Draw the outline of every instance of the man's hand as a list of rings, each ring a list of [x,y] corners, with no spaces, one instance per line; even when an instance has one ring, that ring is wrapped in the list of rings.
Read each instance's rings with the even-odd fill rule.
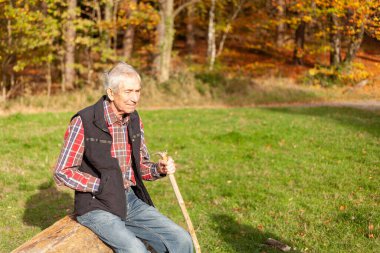
[[[173,159],[171,158],[173,157],[168,156],[167,159],[160,159],[158,163],[158,172],[161,174],[174,174],[176,170],[175,164]]]

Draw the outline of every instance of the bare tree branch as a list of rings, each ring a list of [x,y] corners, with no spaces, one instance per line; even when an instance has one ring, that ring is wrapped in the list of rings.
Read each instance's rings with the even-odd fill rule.
[[[191,5],[200,1],[201,0],[192,0],[190,1],[185,3],[181,5],[173,12],[173,16],[174,18],[184,9],[190,5]]]
[[[217,54],[218,57],[220,55],[223,49],[225,41],[232,27],[232,22],[236,19],[238,15],[241,10],[242,6],[245,4],[246,0],[241,0],[238,5],[237,8],[231,17],[227,25],[227,27],[224,33],[223,34],[222,38],[220,42]]]

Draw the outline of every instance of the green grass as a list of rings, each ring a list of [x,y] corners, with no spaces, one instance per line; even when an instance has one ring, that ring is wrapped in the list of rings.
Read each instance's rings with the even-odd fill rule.
[[[318,107],[310,108],[255,109],[251,108],[229,109],[190,109],[145,111],[141,112],[145,127],[147,141],[151,153],[168,149],[178,165],[176,177],[197,233],[203,252],[278,252],[263,245],[266,238],[275,238],[296,248],[295,252],[377,252],[380,247],[380,198],[379,187],[380,165],[380,113],[376,111],[363,111],[355,109]],[[19,114],[0,118],[1,136],[0,157],[0,252],[9,252],[72,210],[73,194],[68,190],[57,190],[52,179],[52,168],[57,158],[65,129],[72,113],[44,113],[46,114],[24,115]],[[168,178],[159,181],[146,183],[158,209],[186,228]],[[371,232],[368,228],[371,224],[375,227]]]

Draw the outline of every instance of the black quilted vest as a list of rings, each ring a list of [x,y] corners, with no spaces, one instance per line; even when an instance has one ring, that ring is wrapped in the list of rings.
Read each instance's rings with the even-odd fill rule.
[[[104,116],[104,108],[103,103],[107,96],[103,96],[97,103],[78,112],[73,118],[79,115],[82,119],[84,130],[84,139],[85,145],[83,160],[79,170],[101,179],[100,183],[99,190],[95,195],[89,192],[85,192],[75,191],[75,207],[74,211],[75,215],[82,215],[90,211],[98,209],[104,210],[119,216],[122,220],[126,220],[126,199],[121,170],[117,159],[111,156],[112,137],[108,129]],[[128,131],[129,141],[132,146],[132,165],[137,185],[132,188],[137,196],[146,203],[153,206],[152,201],[141,179],[140,166],[140,155],[141,133],[139,118],[137,111],[130,114],[130,119],[128,125]]]

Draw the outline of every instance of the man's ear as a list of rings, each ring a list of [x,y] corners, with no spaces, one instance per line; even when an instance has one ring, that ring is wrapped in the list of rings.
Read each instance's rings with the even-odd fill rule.
[[[107,88],[106,93],[107,91],[107,95],[111,102],[112,101],[114,100],[114,92],[111,88]]]

